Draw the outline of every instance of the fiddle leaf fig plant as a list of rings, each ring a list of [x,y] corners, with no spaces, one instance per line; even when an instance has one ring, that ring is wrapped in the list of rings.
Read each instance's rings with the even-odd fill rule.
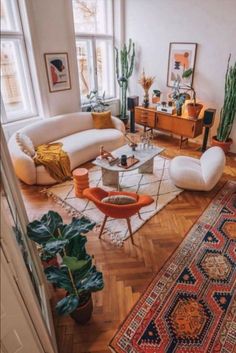
[[[92,263],[92,257],[86,251],[85,245],[88,239],[83,235],[93,229],[95,223],[84,217],[79,219],[73,218],[71,224],[63,224],[63,220],[59,214],[53,211],[50,211],[39,220],[35,220],[27,225],[27,231],[29,238],[36,242],[42,247],[43,255],[47,258],[52,258],[59,255],[61,261],[59,266],[48,266],[44,271],[48,281],[60,288],[64,288],[67,294],[63,299],[59,300],[56,306],[56,310],[59,315],[64,315],[73,313],[79,306],[87,302],[91,295],[91,293],[102,289],[104,285],[102,272],[101,274]]]

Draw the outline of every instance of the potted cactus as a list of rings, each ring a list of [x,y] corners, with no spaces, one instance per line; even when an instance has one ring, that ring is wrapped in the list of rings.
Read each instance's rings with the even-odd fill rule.
[[[233,139],[229,138],[232,128],[236,113],[236,62],[231,67],[230,64],[231,54],[229,56],[226,73],[225,78],[225,86],[224,101],[223,106],[220,113],[220,119],[217,131],[217,135],[212,137],[212,146],[220,146],[226,154],[228,152]]]
[[[129,41],[128,48],[126,44],[125,43],[120,51],[115,47],[115,55],[116,71],[116,75],[119,86],[121,89],[121,106],[120,119],[126,124],[128,120],[127,111],[127,97],[128,81],[131,76],[133,72],[135,55],[135,44],[131,42],[133,41],[130,38]]]
[[[84,324],[89,320],[92,314],[93,306],[91,293],[102,289],[104,285],[102,273],[97,271],[96,267],[93,265],[91,256],[87,254],[85,246],[87,239],[83,234],[91,230],[95,224],[84,217],[79,219],[73,218],[70,224],[63,224],[63,220],[59,214],[51,210],[39,220],[35,220],[27,225],[27,233],[30,239],[34,241],[40,245],[43,258],[47,257],[52,259],[57,257],[57,264],[48,265],[44,270],[45,274],[49,282],[53,283],[57,287],[65,289],[65,297],[57,302],[56,311],[59,315],[66,315],[70,314],[73,319],[78,323]]]

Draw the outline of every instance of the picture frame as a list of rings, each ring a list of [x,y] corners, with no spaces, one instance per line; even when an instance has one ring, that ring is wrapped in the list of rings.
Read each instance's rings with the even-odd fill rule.
[[[47,75],[49,90],[51,92],[55,92],[67,90],[71,89],[71,81],[70,74],[68,57],[68,53],[64,52],[65,53],[45,53],[44,56]]]
[[[174,87],[174,82],[177,78],[180,83],[181,88],[181,84],[188,85],[192,87],[193,82],[195,65],[197,49],[197,43],[179,42],[171,42],[169,45],[168,72],[167,70],[167,87]],[[193,72],[189,78],[182,79],[182,75],[184,71],[191,68],[192,68]]]

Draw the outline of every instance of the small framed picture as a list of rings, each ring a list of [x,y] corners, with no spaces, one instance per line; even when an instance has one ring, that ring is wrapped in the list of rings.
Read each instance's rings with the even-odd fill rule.
[[[168,62],[167,85],[169,87],[174,87],[174,81],[178,80],[180,83],[181,88],[181,83],[186,84],[192,86],[193,80],[194,71],[195,63],[197,48],[197,43],[190,43],[172,42],[169,46],[169,58]],[[193,74],[188,78],[182,79],[182,75],[184,71],[191,68],[193,70]]]
[[[50,92],[55,92],[60,91],[67,90],[71,89],[71,84],[69,68],[68,55],[67,53],[45,53],[44,56],[47,74],[49,89]]]

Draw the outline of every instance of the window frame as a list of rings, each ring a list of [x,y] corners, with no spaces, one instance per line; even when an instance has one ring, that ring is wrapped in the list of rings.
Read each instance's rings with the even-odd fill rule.
[[[92,55],[92,80],[94,83],[94,88],[92,89],[98,90],[98,74],[96,55],[96,40],[104,40],[111,41],[113,48],[114,46],[115,42],[115,38],[114,15],[114,0],[111,0],[111,11],[112,19],[111,34],[107,34],[78,32],[75,31],[75,43],[76,45],[78,41],[86,40],[84,41],[91,41]],[[112,96],[106,97],[106,100],[111,100],[116,98],[116,93],[115,70],[115,58],[114,51],[113,51],[112,55],[113,61],[113,65],[112,63],[113,69],[112,80],[112,84],[114,95]],[[80,97],[82,106],[86,106],[88,104],[88,100],[84,99],[80,91]],[[78,70],[78,74],[79,72],[79,64],[77,58],[76,59]],[[73,2],[72,4],[72,11],[73,9]],[[80,80],[80,77],[77,78]]]
[[[17,61],[16,66],[22,63],[22,67],[20,71],[20,79],[24,77],[24,81],[21,86],[23,92],[22,97],[24,102],[24,98],[28,99],[29,101],[27,105],[27,111],[24,111],[12,113],[7,112],[5,107],[3,98],[2,93],[0,94],[1,100],[1,120],[2,124],[7,124],[17,122],[37,116],[38,110],[35,91],[33,83],[29,60],[27,50],[25,35],[23,27],[23,23],[22,14],[19,4],[18,0],[11,0],[12,11],[14,18],[16,21],[16,30],[1,30],[1,44],[5,41],[16,43],[16,47],[20,54],[20,56]]]

